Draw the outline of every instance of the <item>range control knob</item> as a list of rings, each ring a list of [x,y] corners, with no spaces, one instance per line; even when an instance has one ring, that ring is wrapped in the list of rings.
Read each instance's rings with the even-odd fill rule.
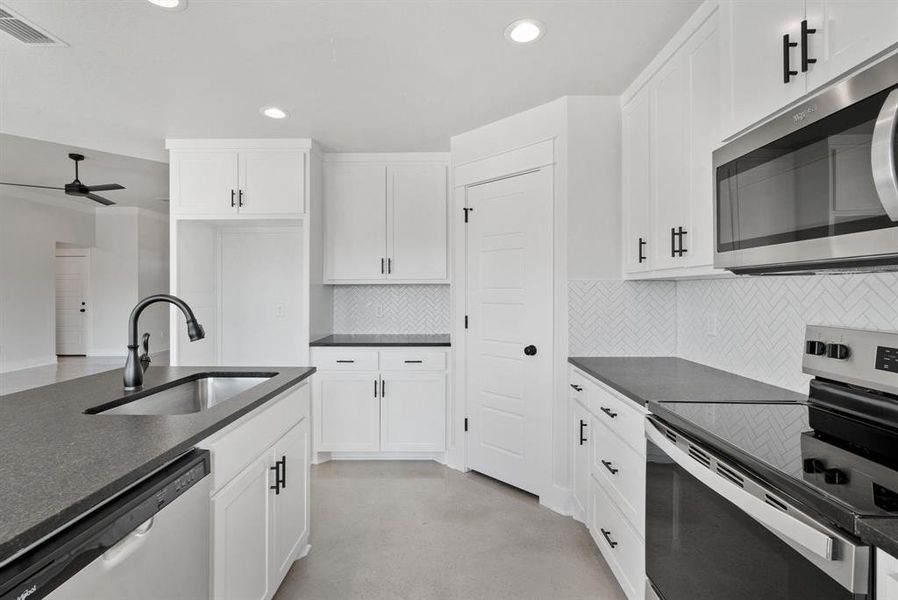
[[[841,344],[836,343],[832,343],[827,346],[827,356],[834,359],[843,360],[847,359],[850,355],[850,350],[848,346]]]
[[[848,475],[844,471],[834,468],[825,470],[824,479],[827,484],[839,485],[848,483]]]
[[[825,465],[822,460],[814,458],[808,458],[803,460],[803,469],[804,473],[809,474],[813,474],[820,473],[825,471]]]
[[[821,341],[816,341],[810,340],[806,342],[806,354],[810,355],[819,356],[826,354],[826,344]]]

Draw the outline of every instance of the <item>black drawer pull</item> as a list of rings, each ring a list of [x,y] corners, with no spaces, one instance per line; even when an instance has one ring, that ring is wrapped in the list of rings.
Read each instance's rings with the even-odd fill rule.
[[[611,536],[611,532],[600,528],[600,531],[612,549],[614,549],[618,544],[618,542],[613,541],[610,536]]]
[[[575,384],[570,384],[570,387],[576,391],[579,392],[581,392],[583,388],[582,387]]]
[[[618,413],[613,412],[610,408],[604,407],[600,407],[600,410],[610,417],[612,419],[617,417]]]
[[[349,359],[340,359],[336,360],[336,363],[353,363],[356,361]]]
[[[423,362],[423,360],[405,360],[404,363],[409,364],[422,364]]]
[[[281,487],[280,470],[280,463],[279,461],[275,463],[275,465],[270,467],[270,470],[273,470],[275,473],[275,483],[268,488],[275,491],[276,495],[279,495]]]
[[[579,432],[580,438],[579,443],[582,447],[588,440],[584,435],[584,430],[586,426],[587,428],[587,423],[581,419],[579,422],[579,428],[580,426]]]
[[[619,469],[612,466],[613,463],[609,461],[603,460],[601,460],[601,462],[606,469],[613,475],[617,474],[619,471]]]

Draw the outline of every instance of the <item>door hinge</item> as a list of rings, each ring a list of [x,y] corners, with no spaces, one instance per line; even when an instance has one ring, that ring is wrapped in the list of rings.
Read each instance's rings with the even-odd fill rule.
[[[469,319],[468,315],[465,315],[464,320],[464,328],[467,329],[468,329],[469,325]]]
[[[469,222],[469,212],[471,212],[475,209],[472,208],[467,207],[463,208],[464,214],[464,222],[467,223]]]
[[[468,430],[468,418],[464,418],[464,431],[467,432]]]

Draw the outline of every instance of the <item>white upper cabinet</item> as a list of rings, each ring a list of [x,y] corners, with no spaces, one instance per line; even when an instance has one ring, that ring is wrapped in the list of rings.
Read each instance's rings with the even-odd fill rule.
[[[366,164],[329,163],[325,165],[324,184],[325,205],[324,210],[325,234],[325,279],[332,281],[382,280],[386,278],[386,226],[387,212],[386,167],[382,165]]]
[[[238,216],[275,218],[282,217],[294,217],[305,213],[306,163],[310,145],[308,140],[267,140],[250,142],[246,148],[239,147],[241,140],[167,140],[167,148],[171,149],[170,168],[170,202],[172,214],[185,217],[222,217],[231,218]]]
[[[388,277],[394,280],[446,280],[448,275],[447,254],[448,235],[447,226],[447,166],[443,164],[397,165],[389,167],[390,195],[390,205],[388,210],[387,237],[390,241]]]
[[[631,273],[647,271],[652,267],[649,242],[652,225],[651,196],[651,180],[646,174],[652,171],[651,107],[649,89],[640,91],[622,110],[623,146],[623,187],[625,228],[623,253],[625,262],[625,271]]]
[[[804,0],[723,0],[722,5],[721,21],[724,41],[722,54],[723,68],[729,89],[725,96],[724,133],[729,136],[770,114],[803,95],[807,89],[800,68],[800,50],[798,46],[800,35],[800,25],[804,15]],[[785,43],[797,45],[786,47],[790,74],[786,83]],[[788,42],[783,38],[789,36]]]
[[[722,122],[724,137],[729,137],[777,112],[800,98],[853,69],[878,54],[898,44],[898,2],[891,0],[722,0],[722,25],[723,39],[722,66],[727,86],[722,97],[725,110]]]
[[[433,283],[448,282],[448,210],[447,159],[423,155],[418,159],[412,154],[393,159],[391,155],[330,155],[325,164],[324,202],[325,240],[325,283],[401,283],[420,282]]]
[[[898,0],[807,0],[806,7],[807,27],[816,31],[808,35],[807,52],[809,59],[817,61],[808,65],[807,78],[807,87],[810,91],[848,71],[869,58],[898,43]]]

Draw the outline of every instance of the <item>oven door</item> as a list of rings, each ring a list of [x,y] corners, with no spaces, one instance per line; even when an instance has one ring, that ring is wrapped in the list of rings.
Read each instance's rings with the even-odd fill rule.
[[[646,568],[650,590],[663,600],[855,600],[872,598],[871,585],[870,548],[838,531],[823,525],[800,511],[782,496],[653,417],[646,424],[647,439]]]
[[[734,140],[714,153],[716,241],[715,266],[739,272],[807,271],[868,265],[898,265],[898,180],[896,176],[896,114],[898,110],[898,55],[832,87],[793,110]]]

